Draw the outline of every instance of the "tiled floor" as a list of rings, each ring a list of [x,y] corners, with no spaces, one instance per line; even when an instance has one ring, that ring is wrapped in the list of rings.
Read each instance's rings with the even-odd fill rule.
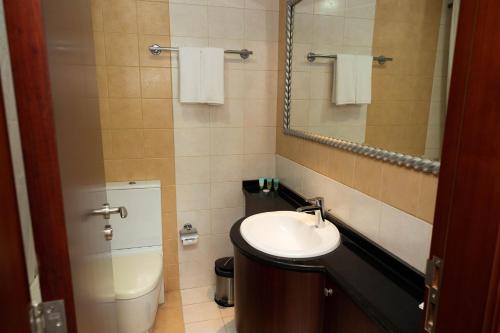
[[[213,300],[214,286],[181,290],[180,292],[170,292],[166,294],[166,303],[159,308],[155,326],[153,333],[178,333],[182,332],[189,333],[236,333],[234,322],[234,308],[225,308],[218,306]]]

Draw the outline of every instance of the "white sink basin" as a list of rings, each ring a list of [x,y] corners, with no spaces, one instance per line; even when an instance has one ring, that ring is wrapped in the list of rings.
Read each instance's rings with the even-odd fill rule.
[[[239,228],[242,236],[246,242],[256,249],[271,255],[288,258],[306,258],[320,256],[329,253],[338,247],[340,243],[340,235],[338,229],[331,223],[325,220],[324,227],[318,228],[315,227],[317,217],[311,214],[301,213],[290,211],[277,211],[257,214],[249,217],[244,220]]]

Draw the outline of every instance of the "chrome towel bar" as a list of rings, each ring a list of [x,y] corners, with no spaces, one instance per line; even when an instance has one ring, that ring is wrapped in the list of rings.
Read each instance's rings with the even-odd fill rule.
[[[325,58],[336,59],[338,55],[332,55],[318,54],[311,52],[310,51],[307,55],[307,59],[309,62],[313,62],[318,58]],[[373,60],[378,62],[381,65],[385,64],[388,61],[393,61],[393,58],[384,56],[385,55],[381,55],[379,56],[375,56],[374,55]]]
[[[154,44],[148,47],[152,55],[160,55],[162,51],[169,51],[174,52],[179,50],[179,48],[177,47],[163,47],[157,44]],[[241,49],[243,50],[225,50],[224,53],[233,54],[239,54],[242,59],[246,59],[250,57],[249,56],[253,54],[253,51],[245,49]]]

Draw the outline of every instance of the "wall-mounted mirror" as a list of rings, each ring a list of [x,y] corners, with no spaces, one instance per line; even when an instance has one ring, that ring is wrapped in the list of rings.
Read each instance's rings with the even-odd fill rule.
[[[287,40],[284,125],[285,133],[303,137],[428,172],[438,173],[447,103],[447,98],[459,5],[457,0],[403,0],[397,1],[367,0],[289,0],[287,18]],[[371,66],[367,67],[367,57]]]

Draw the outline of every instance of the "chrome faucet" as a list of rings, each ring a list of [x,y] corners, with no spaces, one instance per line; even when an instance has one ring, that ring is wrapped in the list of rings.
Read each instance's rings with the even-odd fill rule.
[[[306,200],[306,201],[312,205],[300,207],[295,210],[298,212],[315,212],[315,214],[317,218],[317,222],[315,226],[315,227],[320,228],[324,227],[325,223],[324,221],[325,217],[324,198],[322,197],[317,197]]]

